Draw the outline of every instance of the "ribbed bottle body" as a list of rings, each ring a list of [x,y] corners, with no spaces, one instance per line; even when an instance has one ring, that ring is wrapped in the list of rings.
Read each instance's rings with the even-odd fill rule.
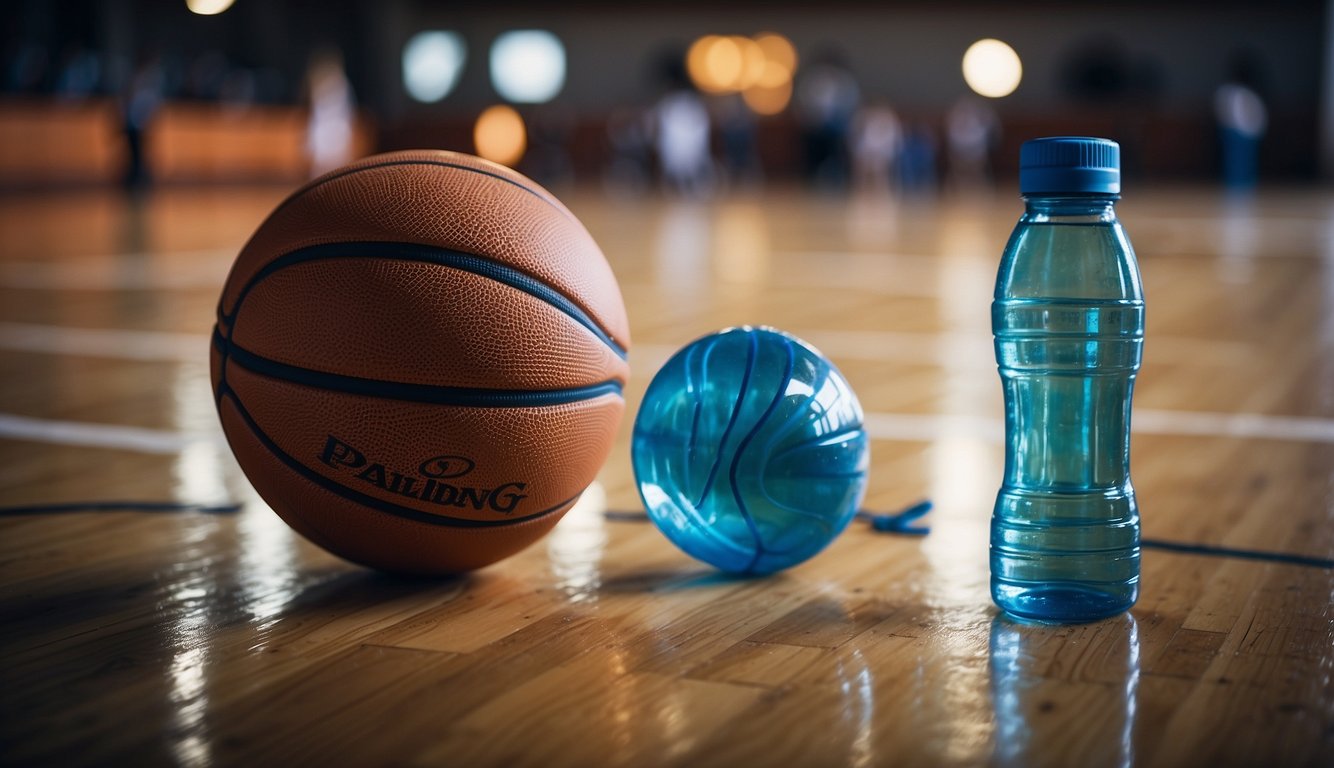
[[[1141,361],[1145,307],[1135,257],[1115,216],[1111,198],[1032,198],[1003,256],[993,307],[993,331],[1006,408],[1006,470],[993,513],[991,543],[992,595],[1003,611],[1022,618],[1056,622],[1090,621],[1123,612],[1136,602],[1139,583],[1139,515],[1129,471],[1129,438],[1133,385]]]

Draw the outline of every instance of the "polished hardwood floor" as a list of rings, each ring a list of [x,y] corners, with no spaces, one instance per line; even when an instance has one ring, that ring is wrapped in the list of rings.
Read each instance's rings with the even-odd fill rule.
[[[7,765],[1054,766],[1334,766],[1334,308],[1334,192],[1272,189],[1244,201],[1207,189],[1131,190],[1120,211],[1138,253],[1147,291],[1148,341],[1135,401],[1133,467],[1147,538],[1200,551],[1144,550],[1142,599],[1128,616],[1065,628],[1019,624],[1000,617],[988,598],[987,525],[1003,462],[1000,390],[990,346],[989,301],[998,256],[1021,205],[1012,192],[921,201],[820,197],[789,190],[696,203],[576,190],[561,193],[605,249],[621,281],[635,334],[628,413],[672,350],[713,329],[745,323],[779,326],[812,342],[836,361],[859,394],[874,441],[867,509],[890,512],[925,498],[935,502],[924,538],[876,533],[860,520],[816,559],[768,579],[725,579],[676,549],[637,513],[626,424],[597,484],[548,538],[517,556],[461,579],[405,582],[336,560],[292,533],[251,490],[220,437],[207,374],[207,344],[217,293],[235,251],[285,189],[161,189],[138,201],[103,192],[0,197],[0,762]]]

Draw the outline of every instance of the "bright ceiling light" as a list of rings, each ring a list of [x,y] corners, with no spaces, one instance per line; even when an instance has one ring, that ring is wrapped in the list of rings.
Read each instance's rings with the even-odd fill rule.
[[[967,49],[962,61],[963,76],[968,86],[979,95],[992,98],[1007,96],[1017,88],[1022,78],[1022,66],[1019,56],[1008,44],[995,39],[984,39],[976,42]]]
[[[490,57],[491,78],[496,91],[508,101],[519,103],[544,103],[555,97],[563,87],[566,71],[566,57],[563,45],[552,33],[542,30],[519,30],[502,33],[491,46]]]
[[[788,38],[778,33],[769,32],[757,35],[754,40],[759,45],[768,61],[783,68],[790,74],[795,72],[798,60],[795,48]]]
[[[792,84],[789,79],[775,86],[755,85],[742,92],[743,99],[747,106],[757,114],[766,116],[780,113],[788,106],[792,95]]]
[[[746,92],[758,86],[775,95],[791,84],[797,63],[796,51],[788,39],[776,33],[763,33],[753,38],[736,35],[728,36],[706,35],[696,40],[687,51],[686,68],[692,82],[700,90],[706,93],[725,93]]]
[[[199,15],[216,15],[225,11],[233,5],[236,0],[186,0],[187,8],[192,12]]]
[[[403,81],[409,95],[417,101],[429,103],[440,101],[454,88],[460,76],[466,56],[466,45],[459,33],[443,31],[425,31],[413,36],[405,46],[402,57]]]
[[[486,109],[479,117],[474,127],[474,142],[477,154],[485,159],[508,166],[514,166],[522,157],[526,149],[527,140],[525,122],[515,109],[506,105],[496,105]]]

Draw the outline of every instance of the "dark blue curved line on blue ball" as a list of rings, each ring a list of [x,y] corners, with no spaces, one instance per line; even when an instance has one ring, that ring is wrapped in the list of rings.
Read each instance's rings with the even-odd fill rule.
[[[755,551],[744,572],[751,572],[757,565],[761,556],[767,552],[755,519],[748,509],[738,485],[738,473],[746,448],[768,421],[784,397],[794,368],[795,355],[790,341],[782,337],[784,351],[786,355],[784,370],[778,380],[778,385],[774,395],[765,411],[741,441],[733,457],[729,472],[732,494],[737,504],[738,510],[748,526],[755,541]],[[753,333],[750,337],[752,359],[757,355],[758,339]]]
[[[839,436],[855,433],[863,429],[861,423],[842,432],[809,438],[783,447],[775,454],[775,446],[791,428],[804,418],[811,409],[811,404],[816,401],[816,393],[821,390],[817,385],[792,411],[783,424],[773,431],[765,447],[765,456],[762,463],[766,465],[775,460],[795,451],[801,450]],[[824,516],[809,510],[785,504],[773,497],[766,486],[761,482],[760,489],[767,501],[776,507],[815,524],[827,532],[832,532],[833,526]],[[814,479],[849,479],[864,476],[865,472],[814,472],[802,475]],[[769,554],[782,554],[771,549]]]
[[[692,419],[687,445],[686,460],[683,467],[682,488],[687,489],[687,494],[692,487],[692,469],[698,439],[699,427],[702,411],[702,397],[692,383],[692,364],[699,351],[698,346],[693,345],[687,350],[683,368],[683,373],[687,395],[693,400]],[[705,379],[701,376],[701,382]]]
[[[697,379],[701,384],[708,380],[709,360],[717,347],[716,343],[688,346],[685,370],[687,390],[694,402],[691,439],[689,443],[685,474],[680,487],[685,497],[680,504],[682,512],[689,517],[696,530],[704,532],[715,547],[742,555],[746,553],[738,544],[722,534],[700,511],[711,489],[712,479],[708,480],[697,502],[692,504],[688,494],[692,492],[692,474],[688,468],[693,464],[693,452],[699,448],[699,426],[704,406],[702,388],[691,392],[689,386],[691,357],[698,355],[700,368]],[[716,446],[713,461],[719,463],[725,446],[721,443]],[[734,410],[731,418],[735,419],[738,411]],[[738,410],[741,402],[739,398],[736,405]]]
[[[749,338],[750,344],[747,350],[747,360],[738,392],[726,427],[719,443],[719,447],[704,487],[695,508],[701,507],[711,491],[724,458],[725,451],[728,441],[738,419],[748,391],[750,379],[755,368],[757,344],[752,334]],[[704,361],[705,367],[716,345],[710,345],[706,351]],[[702,381],[707,380],[707,370],[701,378]]]

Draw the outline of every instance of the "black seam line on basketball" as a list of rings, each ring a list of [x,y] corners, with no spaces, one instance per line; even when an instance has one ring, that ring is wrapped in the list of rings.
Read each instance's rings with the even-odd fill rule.
[[[248,428],[267,450],[292,470],[321,488],[350,501],[399,517],[428,524],[446,527],[469,528],[489,528],[505,526],[536,520],[561,510],[575,502],[582,493],[551,507],[529,515],[493,521],[487,521],[445,517],[424,512],[376,498],[339,484],[311,470],[281,449],[264,433],[245,408],[235,392],[228,392],[227,396]]]
[[[215,409],[220,409],[222,397],[229,389],[227,378],[227,367],[229,360],[229,348],[230,344],[227,337],[223,335],[219,324],[215,324],[213,331],[213,345],[217,350],[220,357],[218,365],[218,382],[215,388]]]
[[[228,361],[260,375],[329,391],[394,400],[464,407],[501,408],[554,406],[594,399],[606,395],[622,396],[622,386],[619,381],[613,380],[585,386],[551,390],[508,390],[427,385],[367,379],[330,373],[287,364],[261,356],[228,341],[216,330],[212,341],[226,356]]]
[[[297,190],[279,204],[272,213],[276,213],[310,192],[330,182],[362,172],[390,167],[414,165],[443,167],[471,172],[490,177],[515,186],[533,195],[549,205],[568,218],[572,218],[571,214],[547,196],[519,182],[496,173],[459,164],[443,161],[421,160],[394,160],[346,170],[317,180]]]
[[[274,273],[290,266],[316,260],[348,258],[383,259],[431,263],[484,277],[528,294],[554,307],[588,330],[622,359],[627,359],[627,352],[590,316],[569,298],[541,280],[512,267],[475,254],[416,243],[367,241],[330,243],[306,247],[277,257],[253,276],[242,289],[230,314],[225,313],[219,306],[219,320],[229,326],[229,337],[235,328],[235,320],[245,299],[258,283]]]

